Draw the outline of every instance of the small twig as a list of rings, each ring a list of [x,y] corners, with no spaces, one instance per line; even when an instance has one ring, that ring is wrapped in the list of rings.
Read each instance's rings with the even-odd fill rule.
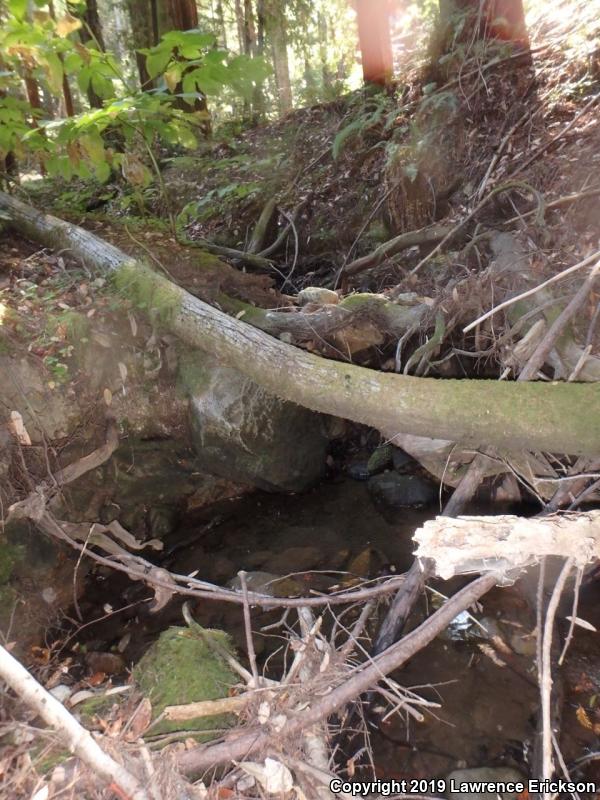
[[[566,326],[585,302],[597,276],[600,269],[600,260],[594,267],[577,292],[553,323],[542,340],[538,345],[520,374],[521,380],[530,380],[535,377],[544,364],[547,357]]]
[[[558,666],[562,666],[565,657],[571,642],[575,630],[577,613],[578,608],[579,594],[583,576],[583,569],[579,568],[577,571],[574,589],[573,592],[573,601],[570,624],[567,636],[560,656],[558,660]]]
[[[478,212],[492,199],[499,193],[513,189],[521,189],[530,192],[536,197],[538,204],[538,214],[541,214],[544,207],[544,202],[541,194],[527,183],[519,181],[509,181],[493,188],[486,197],[481,200],[469,214],[457,223],[441,241],[411,270],[410,274],[414,275],[427,263],[436,255],[437,255],[448,242],[457,235],[464,226],[475,217]]]
[[[503,153],[504,149],[517,129],[531,116],[531,112],[528,108],[523,115],[518,119],[505,135],[497,148],[495,153],[489,164],[488,168],[476,194],[476,199],[481,199],[484,193],[485,189],[494,170]]]
[[[594,188],[563,196],[552,201],[547,202],[545,206],[545,211],[549,211],[562,206],[571,204],[583,199],[596,196],[600,194],[600,187]],[[507,220],[501,224],[509,225],[520,220],[537,213],[537,209],[532,209]]]
[[[563,129],[554,136],[546,143],[542,145],[522,164],[509,176],[511,178],[525,170],[528,167],[553,144],[561,138],[570,130],[583,114],[585,114],[600,98],[600,93],[592,97],[586,104]]]
[[[252,682],[252,676],[231,654],[216,638],[208,636],[202,627],[193,619],[190,608],[189,603],[185,602],[182,607],[182,614],[186,623],[194,633],[197,633],[207,647],[219,656],[250,686]]]
[[[347,658],[357,645],[359,639],[371,615],[375,605],[374,601],[369,601],[364,606],[358,619],[349,632],[349,635],[347,640],[341,648],[339,652],[344,659]]]
[[[282,210],[281,213],[288,221],[292,229],[294,236],[294,246],[295,244],[294,258],[291,269],[289,271],[281,287],[282,292],[294,273],[297,264],[299,253],[299,238],[295,223],[292,217]]]
[[[481,323],[502,310],[513,305],[521,300],[525,299],[535,294],[548,286],[557,282],[579,270],[588,266],[600,258],[600,251],[595,251],[576,264],[568,268],[553,276],[544,282],[516,296],[505,301],[487,312],[472,322],[463,329],[463,333],[467,333]]]
[[[249,693],[245,693],[215,700],[210,700],[200,701],[183,705],[166,706],[160,718],[175,721],[185,721],[201,717],[209,717],[227,713],[237,713],[243,710],[247,706],[249,697]]]
[[[571,775],[563,756],[562,752],[560,748],[558,740],[554,732],[552,736],[554,750],[558,761],[564,775],[568,781],[572,781]],[[572,794],[573,800],[580,800],[580,796],[578,792],[573,791]]]
[[[551,700],[552,692],[552,666],[551,653],[553,628],[558,605],[565,585],[576,559],[568,558],[565,563],[557,580],[549,601],[545,618],[542,645],[542,670],[540,688],[542,711],[542,780],[550,780],[554,772],[552,736]],[[542,796],[546,800],[550,799],[551,793],[545,791]]]
[[[144,243],[133,236],[126,224],[124,224],[124,229],[131,240],[138,246],[144,250],[144,251],[157,265],[167,276],[170,280],[175,281],[175,279],[173,275],[149,247]]]
[[[284,243],[292,227],[292,222],[295,223],[300,212],[308,202],[311,196],[310,194],[300,202],[293,211],[291,215],[286,215],[280,208],[280,213],[289,220],[287,225],[282,230],[274,242],[269,246],[257,254],[264,258],[268,257],[277,252]]]
[[[259,676],[257,667],[255,650],[254,646],[252,633],[250,608],[248,598],[248,592],[246,579],[247,573],[243,570],[238,572],[242,589],[243,601],[243,612],[246,641],[249,662],[251,667],[254,688],[259,688]]]
[[[119,790],[123,796],[136,800],[149,800],[148,794],[136,778],[124,767],[112,759],[59,701],[43,688],[21,664],[0,645],[0,676],[26,704],[36,711],[50,726],[56,729],[57,734],[67,745],[71,751],[89,766],[91,770],[106,782]]]

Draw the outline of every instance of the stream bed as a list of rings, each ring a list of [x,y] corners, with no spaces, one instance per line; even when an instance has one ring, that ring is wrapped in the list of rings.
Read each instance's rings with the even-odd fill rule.
[[[535,662],[535,612],[520,584],[493,589],[471,616],[460,619],[393,676],[399,682],[439,706],[423,710],[421,721],[401,710],[389,716],[376,696],[364,710],[371,742],[356,763],[357,777],[373,767],[378,778],[442,778],[457,769],[472,767],[513,767],[528,776],[539,700]],[[407,570],[412,562],[412,534],[423,522],[439,513],[437,509],[392,509],[376,501],[366,482],[338,476],[303,494],[287,495],[258,492],[216,504],[181,521],[176,531],[167,538],[160,564],[179,574],[190,574],[221,585],[234,585],[238,571],[247,570],[250,589],[286,594],[324,591],[353,581]],[[74,638],[91,665],[90,654],[120,651],[124,675],[168,625],[182,625],[181,599],[174,599],[156,615],[149,611],[150,590],[102,567],[95,570],[80,606],[85,626]],[[565,664],[562,727],[563,754],[568,763],[593,750],[600,725],[595,699],[600,695],[600,676],[594,655],[596,633],[578,627]],[[282,668],[281,610],[252,610],[254,641],[260,667],[275,677]],[[244,658],[246,646],[240,605],[200,600],[192,606],[195,619],[204,626],[226,630]],[[457,579],[448,583],[435,582],[413,612],[408,626],[413,629],[441,600],[465,582]],[[594,580],[584,584],[579,615],[600,628],[599,588]],[[364,747],[364,737],[353,738],[349,730],[341,735],[337,753],[342,763]],[[123,610],[89,625],[106,614],[106,598],[121,597]],[[386,611],[384,603],[370,625],[372,636]],[[590,758],[585,778],[592,780],[596,762]],[[559,623],[563,634],[569,625],[563,616]],[[325,627],[332,624],[331,612],[326,612]],[[296,624],[293,611],[286,624]]]

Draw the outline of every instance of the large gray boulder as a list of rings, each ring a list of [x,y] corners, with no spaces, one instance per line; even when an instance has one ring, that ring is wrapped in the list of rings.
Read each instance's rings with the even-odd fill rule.
[[[292,403],[284,401],[265,391],[254,382],[236,370],[222,365],[197,352],[187,358],[194,358],[193,365],[188,360],[181,372],[190,395],[190,411],[194,445],[196,449],[198,465],[201,470],[270,491],[302,491],[315,484],[324,473],[328,444],[323,417]]]

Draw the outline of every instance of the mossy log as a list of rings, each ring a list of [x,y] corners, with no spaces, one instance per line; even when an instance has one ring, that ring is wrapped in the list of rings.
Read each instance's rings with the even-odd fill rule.
[[[166,327],[192,347],[200,348],[241,371],[273,394],[314,410],[345,418],[377,428],[391,440],[399,432],[452,440],[471,447],[497,446],[507,450],[530,449],[572,454],[599,455],[600,451],[600,385],[550,382],[523,383],[480,380],[445,380],[384,373],[319,357],[287,344],[207,304],[85,230],[38,211],[0,191],[0,208],[21,233],[55,250],[66,248],[89,266],[113,275],[115,285],[134,302],[159,311]]]

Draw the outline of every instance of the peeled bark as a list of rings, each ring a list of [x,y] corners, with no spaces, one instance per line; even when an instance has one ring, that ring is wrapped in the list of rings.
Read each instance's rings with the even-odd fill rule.
[[[0,207],[20,232],[50,248],[69,248],[72,255],[101,271],[114,274],[114,282],[134,301],[160,312],[166,328],[190,345],[213,355],[236,368],[275,395],[316,411],[350,419],[376,428],[393,441],[398,432],[453,440],[464,446],[479,447],[494,446],[506,451],[526,449],[597,456],[600,451],[600,385],[592,384],[427,379],[381,372],[325,359],[290,346],[210,306],[87,231],[40,212],[6,194],[0,192]]]
[[[491,516],[462,516],[455,518],[441,516],[426,522],[415,534],[413,538],[418,545],[416,555],[420,558],[430,559],[434,564],[434,573],[445,580],[461,574],[519,570],[547,556],[559,556],[563,558],[572,558],[577,566],[582,567],[600,557],[600,511],[571,515],[555,515],[528,519],[509,515]]]

